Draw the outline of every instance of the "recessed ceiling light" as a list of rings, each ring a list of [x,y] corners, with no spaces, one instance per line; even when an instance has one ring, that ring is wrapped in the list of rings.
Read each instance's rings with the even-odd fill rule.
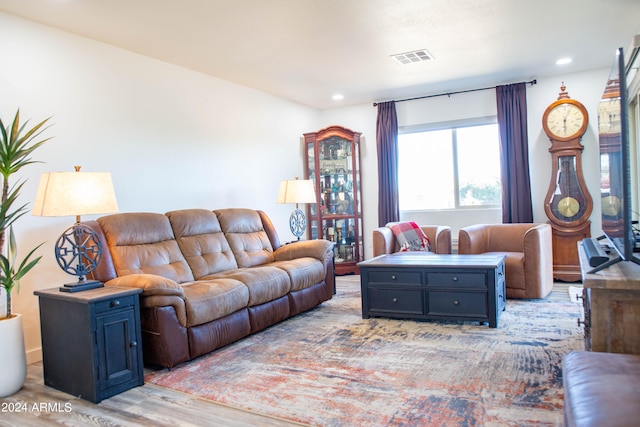
[[[561,58],[556,61],[556,65],[564,65],[568,64],[572,62],[572,59],[567,57],[563,58]]]
[[[340,94],[334,94],[332,97],[333,100],[338,101],[342,100],[344,99],[344,95]]]

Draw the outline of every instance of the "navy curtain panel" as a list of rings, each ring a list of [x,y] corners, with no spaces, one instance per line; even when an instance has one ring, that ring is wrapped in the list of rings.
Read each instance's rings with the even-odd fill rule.
[[[394,101],[378,103],[376,135],[378,163],[378,171],[379,181],[378,192],[379,206],[378,210],[379,226],[383,226],[390,222],[399,221],[398,182],[398,158],[397,149],[398,129],[395,105]]]
[[[500,139],[502,201],[502,223],[533,223],[533,215],[529,168],[527,123],[526,83],[517,83],[517,84],[496,86],[497,110]]]

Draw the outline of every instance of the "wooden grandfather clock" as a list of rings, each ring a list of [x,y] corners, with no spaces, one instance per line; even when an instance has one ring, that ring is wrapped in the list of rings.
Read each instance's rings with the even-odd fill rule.
[[[547,107],[542,118],[543,129],[551,141],[552,171],[550,185],[545,200],[544,208],[552,229],[553,261],[554,279],[570,282],[581,281],[581,276],[577,243],[590,235],[590,216],[594,204],[584,181],[581,156],[584,148],[580,141],[588,126],[588,114],[586,108],[579,102],[570,98],[563,81],[558,99]]]

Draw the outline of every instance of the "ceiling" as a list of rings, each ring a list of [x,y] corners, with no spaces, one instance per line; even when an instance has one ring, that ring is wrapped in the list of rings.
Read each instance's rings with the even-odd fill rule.
[[[194,70],[319,109],[355,104],[405,98],[514,82],[605,67],[612,63],[615,47],[628,47],[633,36],[640,31],[640,0],[256,0],[0,0],[0,10],[173,64]],[[424,49],[434,56],[432,60],[400,66],[390,55]],[[574,60],[561,68],[554,61],[567,55]],[[342,102],[331,99],[336,92],[344,95]]]

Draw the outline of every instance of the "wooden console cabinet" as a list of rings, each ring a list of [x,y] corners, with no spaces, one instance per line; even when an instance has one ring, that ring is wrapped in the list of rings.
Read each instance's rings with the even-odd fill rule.
[[[640,354],[640,266],[630,262],[620,262],[596,273],[590,274],[591,269],[586,258],[581,242],[579,245],[580,262],[584,288],[583,295],[584,317],[585,350],[616,353]]]
[[[44,381],[46,385],[95,403],[144,383],[140,321],[139,293],[142,289],[134,288],[104,287],[76,293],[60,292],[58,288],[33,292],[39,297],[43,356]]]

